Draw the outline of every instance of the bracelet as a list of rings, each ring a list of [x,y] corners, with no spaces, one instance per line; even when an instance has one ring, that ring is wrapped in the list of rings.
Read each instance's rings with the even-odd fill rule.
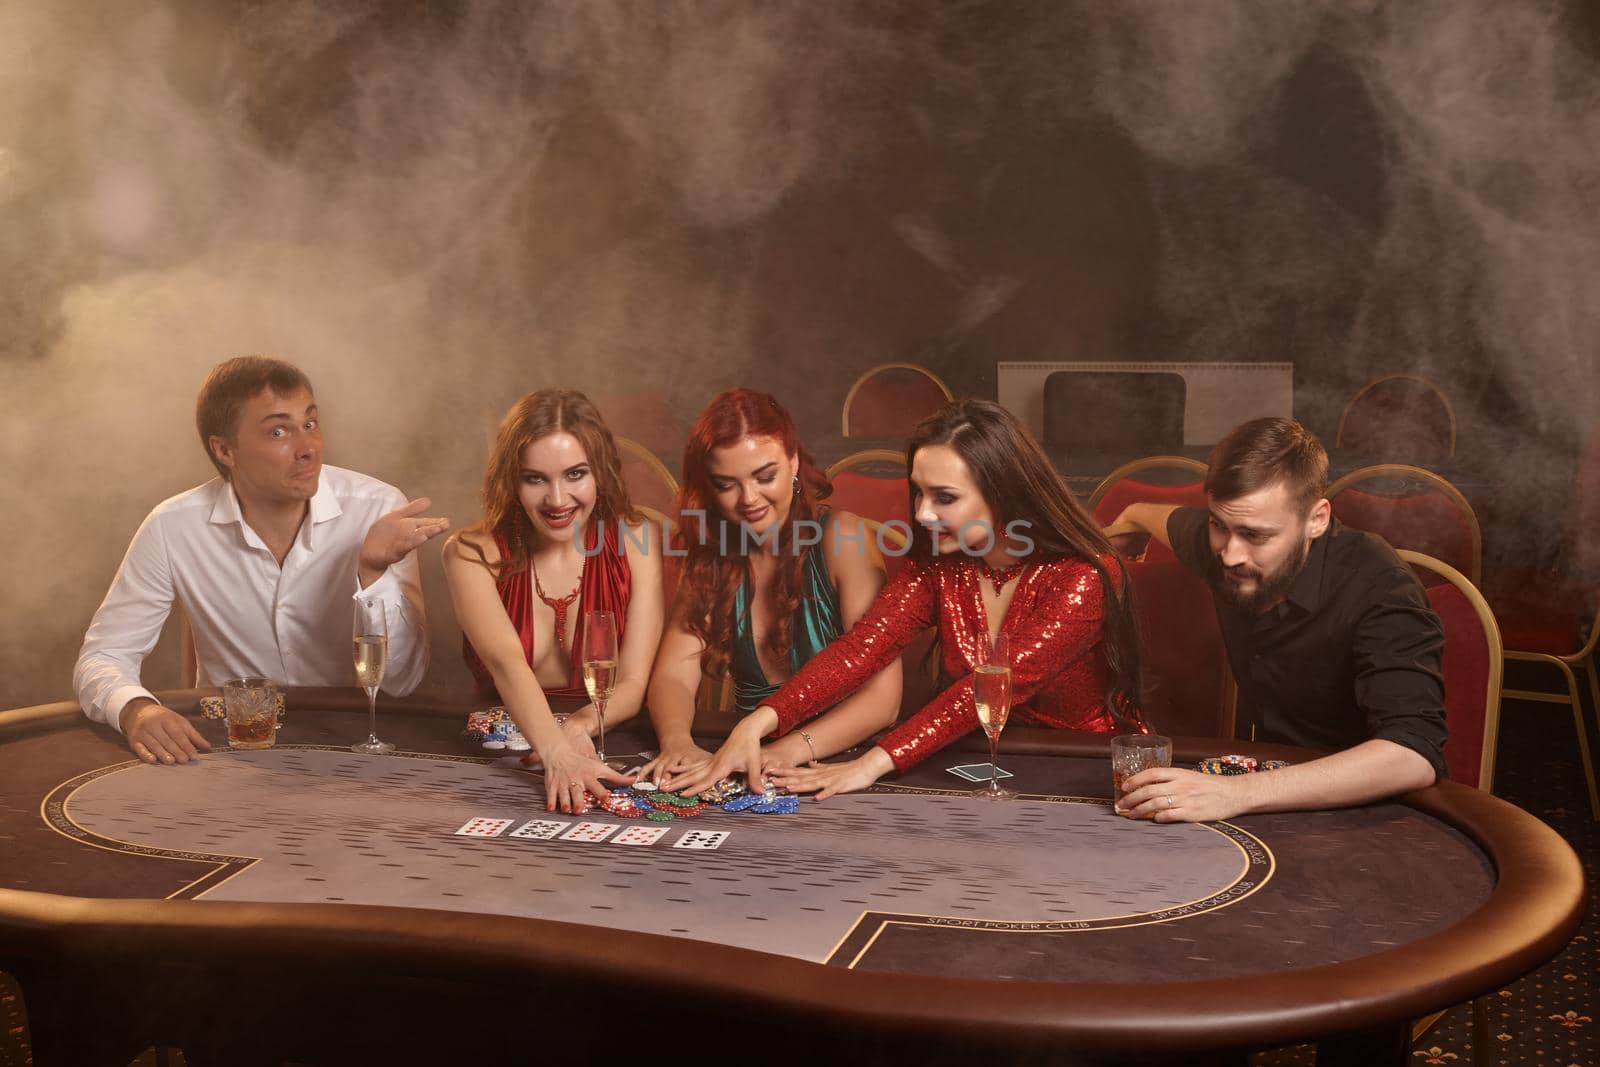
[[[811,759],[814,763],[818,758],[812,736],[807,732],[802,729],[797,729],[795,732],[803,739],[811,753]]]

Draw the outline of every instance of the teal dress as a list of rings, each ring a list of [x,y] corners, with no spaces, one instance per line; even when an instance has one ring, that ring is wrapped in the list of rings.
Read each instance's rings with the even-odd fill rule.
[[[837,592],[828,570],[824,551],[819,543],[809,547],[802,561],[802,597],[791,617],[791,643],[789,658],[791,676],[814,656],[839,636],[843,628]],[[735,703],[741,714],[753,711],[781,688],[783,683],[772,684],[768,681],[756,650],[749,609],[750,585],[748,577],[736,592],[734,608],[735,619],[732,670],[735,686]]]

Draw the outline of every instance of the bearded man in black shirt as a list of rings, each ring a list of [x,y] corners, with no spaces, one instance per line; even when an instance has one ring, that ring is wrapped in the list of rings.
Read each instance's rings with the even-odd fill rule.
[[[1443,629],[1414,573],[1380,537],[1340,525],[1326,500],[1327,453],[1315,436],[1293,419],[1263,418],[1240,425],[1215,447],[1205,482],[1208,508],[1131,504],[1106,531],[1113,536],[1148,534],[1163,542],[1210,586],[1239,697],[1238,736],[1337,751],[1320,759],[1263,774],[1217,776],[1170,768],[1148,770],[1130,779],[1119,813],[1162,821],[1210,821],[1255,812],[1350,806],[1425,787],[1444,775],[1445,712],[1440,662]]]

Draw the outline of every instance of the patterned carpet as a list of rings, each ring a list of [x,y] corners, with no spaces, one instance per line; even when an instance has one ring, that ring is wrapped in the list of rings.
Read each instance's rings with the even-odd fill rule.
[[[1500,752],[1497,759],[1496,794],[1541,818],[1564,836],[1581,858],[1586,871],[1589,908],[1578,934],[1557,957],[1540,969],[1486,997],[1487,1019],[1493,1044],[1480,1059],[1474,1045],[1471,1013],[1467,1004],[1454,1007],[1413,1043],[1412,1064],[1465,1066],[1476,1063],[1505,1067],[1595,1067],[1600,1064],[1600,951],[1600,824],[1590,817],[1570,709],[1564,705],[1506,701],[1502,707]],[[1252,1067],[1298,1067],[1315,1063],[1310,1045],[1253,1055]],[[1590,745],[1600,740],[1590,715]]]
[[[1568,840],[1585,864],[1591,905],[1580,932],[1558,957],[1544,967],[1486,998],[1488,1024],[1494,1043],[1481,1060],[1475,1058],[1471,1012],[1465,1004],[1450,1010],[1413,1044],[1413,1064],[1466,1066],[1478,1062],[1501,1067],[1595,1067],[1600,1064],[1600,908],[1600,828],[1589,816],[1569,709],[1558,705],[1507,702],[1503,710],[1496,793],[1545,820]],[[17,988],[0,974],[0,1067],[25,1067],[33,1062],[26,1041],[25,1014]],[[1315,1063],[1310,1045],[1259,1053],[1250,1059],[1255,1067],[1296,1067]],[[159,1062],[152,1052],[135,1061],[141,1067]],[[166,1062],[182,1064],[182,1054],[172,1054]]]

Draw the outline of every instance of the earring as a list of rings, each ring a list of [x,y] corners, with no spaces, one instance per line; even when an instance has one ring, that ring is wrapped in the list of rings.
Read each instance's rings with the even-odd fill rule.
[[[801,481],[797,473],[793,478],[793,495],[798,496],[801,494]]]

